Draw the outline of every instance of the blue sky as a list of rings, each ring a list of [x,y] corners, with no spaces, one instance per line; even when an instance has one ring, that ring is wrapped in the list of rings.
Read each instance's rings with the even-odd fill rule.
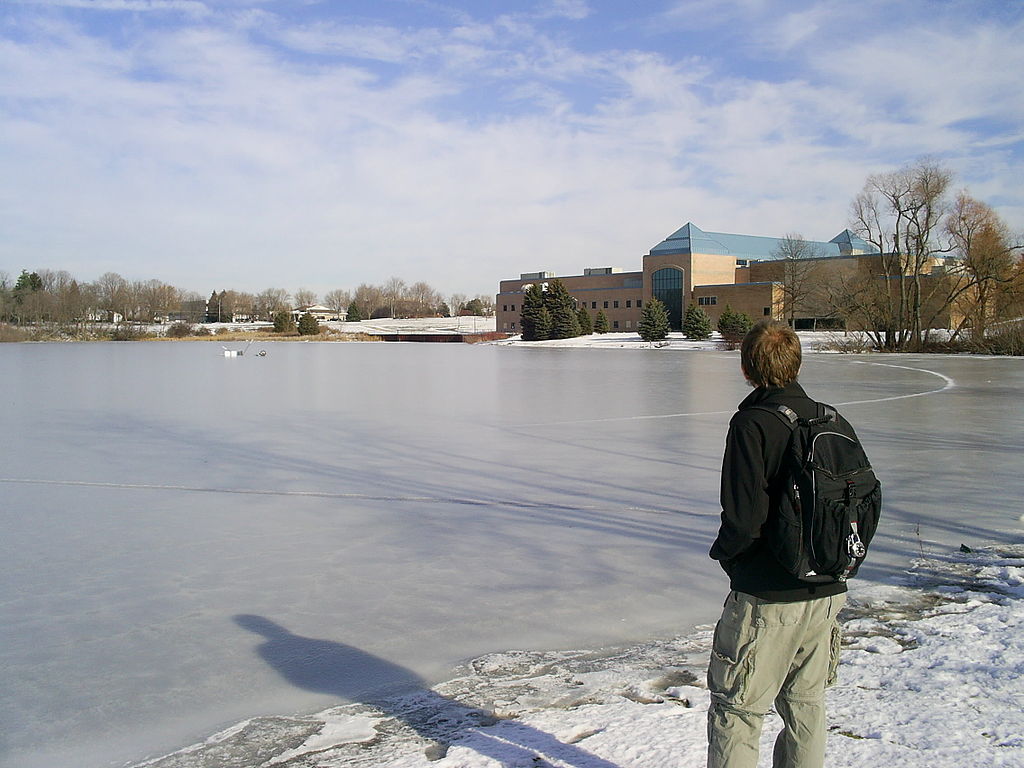
[[[1015,231],[1024,230],[1024,106],[1024,4],[1002,0],[649,1],[541,0],[520,3],[423,0],[4,0],[0,5],[0,269],[15,277],[24,268],[64,269],[86,281],[112,270],[130,279],[160,279],[189,290],[346,289],[395,277],[429,283],[443,293],[494,294],[499,279],[543,269],[570,276],[590,266],[639,267],[641,255],[689,220],[705,230],[829,239],[847,226],[849,204],[870,173],[894,169],[927,154],[956,172],[958,185],[994,205]]]

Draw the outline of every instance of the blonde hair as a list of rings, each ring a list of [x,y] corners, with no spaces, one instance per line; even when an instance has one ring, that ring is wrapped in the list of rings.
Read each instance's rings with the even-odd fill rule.
[[[793,330],[785,324],[772,320],[766,319],[757,322],[745,336],[741,345],[741,364],[745,375],[755,386],[766,387],[782,387],[796,380],[801,366],[802,352],[799,339]]]

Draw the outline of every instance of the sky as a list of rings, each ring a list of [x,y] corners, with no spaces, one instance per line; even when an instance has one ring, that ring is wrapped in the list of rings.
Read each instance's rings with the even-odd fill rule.
[[[1024,104],[1019,73],[1024,69],[1024,3],[1004,0],[635,0],[495,0],[0,0],[0,269],[15,278],[22,269],[64,269],[86,281],[112,270],[131,280],[159,279],[188,290],[349,289],[394,278],[426,282],[443,293],[495,294],[499,280],[542,269],[569,276],[600,265],[639,269],[642,255],[688,221],[709,231],[828,240],[849,225],[849,204],[871,173],[891,171],[927,155],[956,173],[956,186],[993,205],[1016,233],[1024,230]]]

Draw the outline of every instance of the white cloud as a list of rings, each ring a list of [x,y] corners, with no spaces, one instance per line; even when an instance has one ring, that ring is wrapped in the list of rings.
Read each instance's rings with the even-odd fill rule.
[[[27,5],[46,6],[103,11],[143,12],[158,11],[179,11],[198,16],[204,16],[209,14],[210,10],[207,5],[197,0],[9,0],[13,3]]]
[[[851,38],[833,50],[805,43],[833,30],[814,6],[777,17],[784,34],[772,55],[786,56],[796,74],[780,80],[722,69],[708,50],[660,53],[635,45],[582,51],[523,15],[412,29],[389,23],[303,23],[254,9],[182,25],[145,27],[127,44],[115,44],[62,22],[23,23],[0,47],[0,156],[5,168],[0,195],[0,267],[14,275],[23,267],[66,268],[86,280],[110,269],[138,279],[155,277],[197,290],[309,286],[321,291],[400,276],[471,294],[493,290],[499,278],[545,267],[565,275],[602,263],[635,268],[641,254],[688,219],[707,229],[772,234],[795,230],[825,240],[846,226],[847,205],[867,175],[932,151],[951,158],[975,192],[990,191],[1007,199],[1003,210],[1020,212],[1020,159],[1008,142],[1020,134],[1021,102],[1006,97],[1021,57],[1011,44],[1021,30],[975,23],[955,37],[942,27],[928,28],[897,46],[896,32]],[[996,118],[1005,125],[997,131],[962,124]],[[739,10],[757,12],[759,3],[743,3]]]
[[[591,10],[586,0],[547,0],[539,6],[535,16],[539,18],[563,18],[571,20],[580,20],[586,18],[591,14]]]

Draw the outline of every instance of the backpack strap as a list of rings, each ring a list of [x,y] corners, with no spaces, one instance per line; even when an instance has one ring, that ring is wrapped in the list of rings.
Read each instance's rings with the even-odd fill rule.
[[[832,406],[822,403],[817,403],[817,407],[819,415],[815,418],[805,421],[809,425],[818,425],[836,421],[838,417],[838,413]]]
[[[769,405],[755,405],[750,407],[753,408],[775,414],[781,420],[791,429],[795,429],[800,422],[798,415],[791,409],[784,405],[779,405],[775,406]]]
[[[762,404],[751,406],[751,408],[773,413],[793,430],[798,426],[813,426],[836,421],[838,416],[837,411],[832,407],[823,403],[816,403],[818,416],[810,419],[802,419],[791,409],[784,405],[774,405]]]

